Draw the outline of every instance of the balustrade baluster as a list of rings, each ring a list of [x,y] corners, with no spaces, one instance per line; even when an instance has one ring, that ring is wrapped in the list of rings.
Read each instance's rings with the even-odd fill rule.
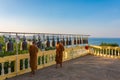
[[[29,62],[30,62],[30,58],[28,58],[28,68],[30,67],[30,63]]]
[[[42,56],[40,56],[40,65],[42,65]]]
[[[110,56],[110,49],[108,49],[108,56]]]
[[[109,58],[111,55],[111,49],[109,49]]]
[[[23,59],[23,71],[25,68],[25,59]]]
[[[100,49],[100,56],[102,56],[103,52],[102,51],[104,50]]]
[[[94,55],[98,54],[96,53],[96,49],[94,49]]]
[[[44,64],[45,60],[44,59],[44,55],[42,55],[42,64]]]
[[[50,53],[50,59],[49,59],[51,63],[52,59],[52,55]]]
[[[4,63],[2,63],[2,66],[1,75],[5,76],[4,75]]]
[[[44,65],[46,62],[46,58],[44,54],[43,58],[44,56]]]
[[[102,56],[104,56],[104,49],[102,47]]]
[[[45,58],[45,63],[48,63],[48,55],[46,55]]]
[[[97,56],[99,53],[99,49],[96,50],[98,50],[96,54]]]
[[[114,56],[116,57],[117,56],[116,53],[117,50],[115,48],[114,53],[115,51]]]
[[[99,49],[97,49],[96,55],[100,54],[99,53]]]
[[[111,57],[113,57],[113,49],[111,49]]]
[[[119,56],[118,53],[119,55],[119,50],[117,48],[117,57]]]
[[[106,55],[106,49],[103,49],[104,55],[105,57]]]
[[[97,49],[94,50],[96,50],[94,54],[97,55],[98,53]]]
[[[100,49],[98,49],[98,55],[100,55]]]
[[[48,56],[48,62],[50,62],[50,53]]]
[[[102,56],[102,49],[99,49],[99,56]]]
[[[11,71],[11,62],[9,60],[9,65],[8,72],[10,75]]]
[[[108,49],[106,47],[106,55],[108,58]]]
[[[106,49],[102,49],[104,50],[104,56],[106,57],[107,56],[106,51]]]
[[[118,50],[118,58],[120,55],[120,50]]]
[[[93,48],[93,55],[97,55],[96,50],[97,49]]]

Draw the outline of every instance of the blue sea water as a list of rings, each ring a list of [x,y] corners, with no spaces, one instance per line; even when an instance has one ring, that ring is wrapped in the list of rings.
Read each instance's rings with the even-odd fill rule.
[[[100,45],[102,42],[107,43],[117,43],[120,47],[120,38],[90,38],[88,39],[89,43],[89,44],[96,45]]]

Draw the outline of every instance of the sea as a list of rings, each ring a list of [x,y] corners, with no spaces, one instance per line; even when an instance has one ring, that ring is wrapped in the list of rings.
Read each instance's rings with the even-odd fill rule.
[[[88,38],[89,44],[90,45],[100,45],[102,42],[107,43],[117,43],[120,47],[120,38]]]

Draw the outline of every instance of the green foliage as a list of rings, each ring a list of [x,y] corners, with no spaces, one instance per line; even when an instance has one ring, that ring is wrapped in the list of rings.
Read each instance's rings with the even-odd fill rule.
[[[116,43],[103,43],[103,42],[99,45],[102,46],[110,46],[117,47],[120,46]]]
[[[46,47],[45,49],[46,51],[51,50],[55,50],[55,47]]]
[[[5,42],[4,43],[2,38],[2,41],[0,43],[3,45],[2,50],[0,53],[0,57],[8,56],[13,55],[17,54],[16,53],[16,43],[17,42],[13,41],[14,46],[14,50],[12,51],[6,51],[6,47]],[[28,53],[28,50],[20,50],[21,42],[19,42],[18,45],[18,54],[23,54]],[[1,37],[0,35],[0,39],[1,41]],[[28,46],[29,48],[29,43]]]
[[[4,37],[2,36],[0,36],[0,43],[3,43],[4,41]]]
[[[4,51],[1,51],[0,53],[0,57],[4,57]]]
[[[6,49],[5,48],[4,36],[3,38],[3,36],[0,36],[0,44],[2,44],[2,50]]]
[[[2,64],[0,62],[0,74],[1,76],[2,68]]]
[[[29,53],[28,52],[28,50],[22,50],[18,53],[21,54]]]
[[[14,69],[15,65],[15,61],[12,61],[10,65],[11,69],[11,73],[12,72],[16,71]]]

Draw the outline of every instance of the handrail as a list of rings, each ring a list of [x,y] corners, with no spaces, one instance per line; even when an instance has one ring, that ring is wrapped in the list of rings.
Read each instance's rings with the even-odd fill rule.
[[[68,34],[62,33],[64,34],[58,33],[41,33],[29,32],[6,32],[0,31],[0,33],[4,33],[15,34],[43,34],[50,35],[48,34],[53,35],[66,35],[77,36],[75,35],[80,36],[91,36],[89,35],[77,34]]]

